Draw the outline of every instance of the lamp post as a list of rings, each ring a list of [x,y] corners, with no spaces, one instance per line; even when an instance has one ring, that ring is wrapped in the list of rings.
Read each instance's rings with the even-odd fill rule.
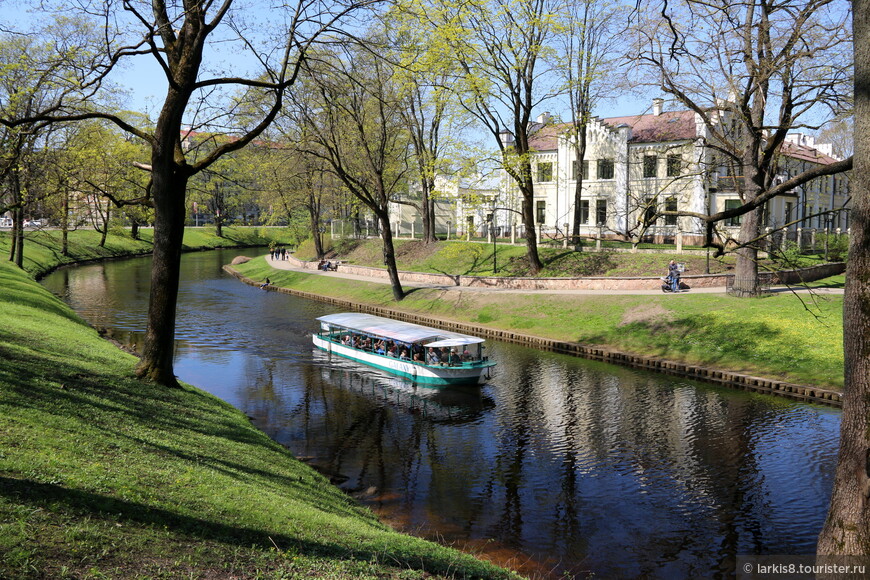
[[[497,274],[497,253],[496,238],[494,226],[495,222],[494,217],[494,210],[493,213],[489,213],[485,216],[488,223],[489,230],[490,230],[493,242],[493,270],[494,274]]]
[[[320,246],[321,252],[325,253],[324,244],[323,238],[326,231],[326,229],[323,225],[319,227],[319,232]]]

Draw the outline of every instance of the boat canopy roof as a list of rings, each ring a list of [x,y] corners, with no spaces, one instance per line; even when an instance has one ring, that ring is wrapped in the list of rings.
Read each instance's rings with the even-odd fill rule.
[[[484,339],[458,333],[446,331],[411,323],[399,321],[363,313],[337,313],[316,318],[323,324],[333,327],[338,327],[362,333],[407,343],[420,343],[426,346],[457,346],[482,343]]]

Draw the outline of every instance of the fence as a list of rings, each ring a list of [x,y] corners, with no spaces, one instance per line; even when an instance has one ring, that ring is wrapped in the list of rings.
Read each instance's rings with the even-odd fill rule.
[[[728,295],[744,297],[751,296],[761,296],[770,293],[772,283],[775,275],[772,272],[759,273],[758,278],[746,277],[728,276],[726,282],[726,292]]]

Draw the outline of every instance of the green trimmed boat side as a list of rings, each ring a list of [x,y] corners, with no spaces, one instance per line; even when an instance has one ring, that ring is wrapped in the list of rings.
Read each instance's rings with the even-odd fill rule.
[[[388,373],[408,379],[419,384],[423,384],[439,386],[478,384],[480,376],[468,377],[446,378],[442,377],[432,377],[415,375],[390,367],[363,360],[343,354],[334,350],[330,350],[315,343],[316,347],[331,354],[368,366],[382,370]],[[495,366],[493,364],[488,364],[483,367]]]

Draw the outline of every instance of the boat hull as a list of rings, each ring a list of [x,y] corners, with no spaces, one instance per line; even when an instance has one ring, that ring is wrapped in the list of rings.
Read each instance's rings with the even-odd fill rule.
[[[353,348],[330,341],[319,335],[313,335],[313,341],[315,346],[323,350],[350,360],[362,363],[408,379],[417,383],[438,386],[470,384],[483,384],[487,378],[487,369],[493,365],[488,363],[475,365],[449,366],[433,366],[395,358]]]

